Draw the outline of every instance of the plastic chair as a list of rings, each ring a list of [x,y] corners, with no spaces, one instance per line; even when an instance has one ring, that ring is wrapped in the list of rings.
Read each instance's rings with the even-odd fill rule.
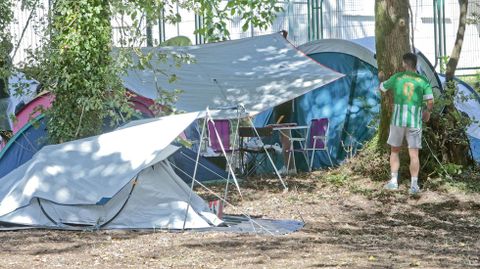
[[[328,158],[332,167],[333,163],[330,156],[328,146],[328,142],[329,118],[321,118],[319,119],[312,119],[308,133],[308,142],[303,150],[308,151],[312,151],[309,167],[310,171],[312,168],[316,150],[317,151],[320,150],[326,151]]]
[[[231,152],[230,143],[230,120],[216,120],[214,121],[208,121],[208,133],[209,143],[212,150],[216,153],[222,153],[222,144],[226,152]],[[220,142],[215,131],[216,129],[220,138]]]
[[[293,163],[295,168],[295,158],[293,158],[293,152],[302,152],[310,172],[312,168],[316,150],[322,150],[326,151],[328,157],[331,165],[334,166],[330,156],[328,148],[328,136],[329,122],[328,118],[321,118],[319,119],[313,119],[310,124],[307,130],[306,137],[294,137],[290,138],[290,148],[293,149],[289,152],[288,165],[290,165],[291,158],[293,159]],[[309,161],[306,153],[312,151],[311,156]],[[294,143],[299,143],[300,147],[295,149]]]

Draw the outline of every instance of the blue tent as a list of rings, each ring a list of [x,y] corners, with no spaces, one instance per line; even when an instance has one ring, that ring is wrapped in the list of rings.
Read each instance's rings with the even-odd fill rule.
[[[467,129],[467,134],[469,139],[472,155],[475,160],[480,163],[480,121],[480,100],[480,95],[469,85],[463,81],[455,77],[457,84],[458,89],[457,93],[457,97],[455,101],[455,105],[458,110],[468,115],[473,122]],[[442,83],[446,81],[445,75],[441,74],[439,76]]]
[[[46,135],[46,119],[41,115],[24,126],[18,133],[13,136],[5,147],[0,152],[0,179],[32,158],[34,154],[47,144]],[[182,147],[168,159],[173,163],[175,172],[186,182],[190,184],[194,170],[196,157],[196,153],[186,148]],[[226,179],[228,175],[225,171],[213,164],[205,158],[200,157],[196,179],[202,182],[214,181],[221,179]]]
[[[11,138],[5,147],[0,152],[0,178],[6,175],[16,168],[23,164],[32,158],[32,156],[44,146],[46,142],[45,138],[46,136],[46,119],[41,115],[24,126],[16,135]]]
[[[329,131],[331,156],[335,164],[341,163],[347,155],[348,148],[354,153],[364,142],[372,137],[376,130],[380,99],[377,90],[379,82],[377,76],[377,65],[375,55],[375,41],[373,36],[361,39],[349,41],[345,40],[329,39],[315,41],[302,45],[299,49],[318,62],[336,71],[346,74],[346,77],[328,85],[321,87],[293,100],[292,106],[293,116],[288,120],[307,126],[312,118],[329,117],[332,126]],[[441,79],[429,61],[421,52],[417,52],[418,58],[418,71],[428,79],[437,97],[443,90]],[[476,98],[467,103],[460,98],[456,103],[457,108],[466,113],[472,118],[480,120],[480,98]],[[469,136],[473,155],[476,160],[480,161],[480,127],[474,123],[467,132]],[[255,119],[255,125],[260,126],[275,122],[279,115],[278,107],[258,115]],[[324,167],[330,165],[325,152],[318,152],[315,158],[314,168]],[[471,87],[464,83],[459,83],[459,87],[470,93],[474,93],[478,96]],[[297,163],[305,163],[301,157],[297,155]]]
[[[459,89],[455,103],[456,108],[465,113],[474,121],[480,121],[480,96],[471,86],[455,77]],[[445,81],[445,76],[436,72],[434,67],[425,56],[419,51],[417,51],[418,61],[417,66],[418,72],[426,77],[433,88],[435,96],[440,95],[443,90],[443,84]],[[474,122],[467,130],[467,134],[470,140],[470,146],[473,158],[478,162],[480,162],[480,127],[478,122]],[[375,53],[375,37],[367,37],[361,39],[351,40],[374,53]]]
[[[417,71],[421,74],[426,77],[432,87],[434,94],[439,94],[442,90],[442,86],[440,78],[438,73],[436,72],[434,67],[423,53],[417,50],[416,52],[417,56]],[[366,38],[354,39],[350,41],[361,46],[365,49],[369,50],[375,57],[376,50],[375,43],[375,37],[371,36]],[[371,64],[377,68],[376,60]]]
[[[330,123],[328,135],[329,139],[329,152],[334,164],[339,164],[348,156],[355,153],[358,149],[362,147],[364,142],[372,138],[376,130],[376,124],[380,107],[379,100],[377,70],[370,62],[374,61],[373,54],[364,50],[360,46],[346,40],[319,40],[302,45],[298,48],[317,62],[346,76],[330,84],[320,87],[293,100],[292,105],[292,114],[288,121],[295,122],[300,125],[309,125],[312,119],[321,118],[328,118]],[[263,126],[270,123],[275,123],[282,113],[277,107],[258,115],[255,120],[256,126]],[[330,162],[325,151],[317,151],[313,168],[317,168],[330,166]],[[298,155],[296,158],[297,168],[305,170],[306,164],[302,156]],[[347,49],[337,50],[342,47],[352,47],[361,52],[363,51],[364,57],[351,53]]]
[[[180,178],[182,178],[184,182],[191,183],[194,173],[197,153],[185,147],[182,147],[168,159],[173,165],[174,170]],[[200,156],[197,168],[196,179],[201,182],[207,182],[224,181],[228,176],[227,172],[211,162],[204,157]]]

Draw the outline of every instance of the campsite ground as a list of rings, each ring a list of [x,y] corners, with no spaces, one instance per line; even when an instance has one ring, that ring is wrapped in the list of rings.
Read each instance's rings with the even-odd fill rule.
[[[353,268],[403,268],[408,267],[431,268],[480,268],[480,195],[449,188],[432,191],[427,190],[418,198],[409,198],[406,188],[394,193],[381,191],[382,183],[363,179],[351,179],[340,173],[316,172],[289,180],[290,188],[289,193],[282,193],[275,181],[264,179],[251,180],[244,188],[244,201],[238,201],[238,208],[226,208],[228,214],[243,211],[268,218],[305,220],[306,224],[302,231],[282,236],[254,235],[209,232],[205,233],[186,232],[182,233],[152,232],[100,232],[30,231],[0,232],[0,268],[39,268],[43,267],[88,268],[138,268],[142,267],[161,268],[274,268],[346,267]]]

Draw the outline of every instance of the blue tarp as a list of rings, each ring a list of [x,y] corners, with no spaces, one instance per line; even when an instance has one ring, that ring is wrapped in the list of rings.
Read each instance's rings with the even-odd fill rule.
[[[182,147],[168,159],[173,163],[173,167],[175,172],[183,181],[187,183],[191,183],[193,177],[197,155],[197,153],[187,148]],[[223,180],[227,179],[228,175],[226,171],[220,168],[200,155],[195,179],[201,182],[206,182],[210,181]]]

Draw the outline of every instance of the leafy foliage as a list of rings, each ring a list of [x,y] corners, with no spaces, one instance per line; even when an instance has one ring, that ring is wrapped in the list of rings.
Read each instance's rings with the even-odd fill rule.
[[[467,19],[467,23],[470,24],[480,24],[480,12],[477,11],[480,10],[480,3],[471,3],[472,6],[475,7],[475,11],[471,12],[471,16]]]
[[[193,5],[193,10],[198,14],[202,16],[204,24],[202,28],[195,31],[205,37],[207,42],[227,40],[230,34],[227,28],[227,23],[234,15],[239,17],[243,20],[242,30],[247,31],[251,27],[265,29],[272,23],[276,13],[282,11],[282,7],[277,5],[277,1],[271,0],[230,0],[227,2],[220,0],[202,0],[198,1],[191,1]]]
[[[8,30],[9,29],[9,25],[13,19],[12,5],[12,1],[8,0],[2,1],[0,3],[0,133],[0,141],[8,141],[9,136],[7,131],[4,135],[4,129],[8,129],[8,120],[5,111],[7,108],[8,102],[6,98],[10,95],[8,87],[8,79],[10,75],[11,69],[11,61],[9,55],[12,48],[11,40],[11,36]]]
[[[175,8],[177,4],[182,8],[193,11],[202,16],[204,22],[203,27],[197,30],[208,42],[228,39],[227,21],[235,14],[245,19],[244,30],[249,27],[266,28],[273,20],[276,12],[280,10],[275,1],[267,0],[234,0],[227,2],[219,0],[212,1],[134,0],[81,0],[77,1],[57,0],[54,4],[50,27],[46,31],[48,37],[42,50],[34,53],[36,61],[42,69],[40,79],[45,84],[45,88],[53,93],[56,98],[51,109],[47,112],[48,120],[48,131],[51,142],[57,143],[92,135],[99,134],[106,117],[115,125],[129,118],[135,113],[128,104],[126,91],[121,85],[118,75],[130,68],[153,70],[156,75],[163,76],[172,83],[177,79],[174,70],[157,70],[152,65],[150,61],[154,60],[166,63],[172,61],[174,66],[193,62],[187,55],[137,49],[146,40],[141,31],[143,25],[151,25],[160,18],[169,23],[179,22],[182,18]],[[175,113],[174,103],[181,89],[170,89],[157,88],[159,97],[156,103],[157,115]],[[119,20],[119,25],[130,25],[121,31],[120,44],[122,48],[112,52],[112,31],[111,20]]]
[[[425,143],[426,145],[425,150],[421,153],[422,159],[425,163],[423,168],[431,173],[442,174],[451,174],[446,167],[468,166],[472,164],[468,138],[465,133],[468,126],[474,122],[471,119],[455,108],[454,100],[467,100],[475,97],[472,96],[459,96],[457,92],[457,86],[455,81],[449,81],[446,86],[444,94],[436,98],[435,109],[430,122],[424,128]],[[460,159],[458,155],[462,156]]]
[[[9,30],[9,26],[13,19],[13,13],[12,8],[13,2],[10,0],[2,0],[0,3],[0,76],[1,82],[4,86],[1,90],[4,92],[0,92],[0,98],[4,97],[9,95],[7,86],[7,78],[10,76],[11,62],[9,55],[12,49],[11,36]]]
[[[131,116],[132,112],[126,101],[125,91],[121,85],[110,54],[112,37],[110,22],[111,11],[108,2],[101,0],[82,0],[78,1],[56,1],[51,28],[51,39],[45,55],[44,61],[46,83],[45,88],[53,93],[55,97],[52,108],[47,111],[49,137],[52,142],[59,143],[100,133],[105,117],[109,116],[115,121],[124,113]]]

